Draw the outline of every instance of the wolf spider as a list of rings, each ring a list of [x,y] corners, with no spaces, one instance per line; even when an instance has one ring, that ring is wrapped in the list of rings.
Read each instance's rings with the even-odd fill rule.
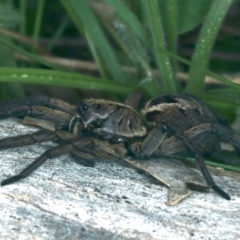
[[[132,156],[138,158],[143,158],[169,156],[175,155],[180,156],[191,156],[195,158],[206,181],[209,186],[225,199],[230,200],[230,196],[217,186],[209,173],[202,156],[206,154],[212,153],[220,150],[220,141],[226,141],[232,144],[238,153],[240,152],[240,137],[223,121],[198,99],[190,95],[178,94],[165,95],[154,98],[144,104],[144,106],[140,106],[140,114],[135,109],[141,104],[143,97],[140,91],[135,91],[129,95],[124,104],[107,100],[99,99],[85,99],[81,101],[78,106],[74,106],[60,100],[43,97],[32,97],[0,104],[0,119],[11,117],[18,117],[23,118],[23,124],[34,125],[44,129],[34,133],[0,140],[0,149],[10,148],[33,144],[51,140],[59,143],[59,145],[48,150],[39,157],[19,174],[2,181],[2,186],[15,182],[26,177],[39,167],[47,160],[70,152],[75,154],[91,162],[95,157],[110,161],[127,156]]]

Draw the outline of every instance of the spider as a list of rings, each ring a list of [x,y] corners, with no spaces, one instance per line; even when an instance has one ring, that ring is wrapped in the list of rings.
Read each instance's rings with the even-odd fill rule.
[[[190,95],[178,94],[165,95],[154,98],[147,102],[142,107],[141,103],[143,99],[141,92],[135,91],[129,95],[124,104],[107,100],[99,99],[85,99],[81,101],[78,106],[74,106],[60,100],[43,97],[33,97],[0,104],[0,119],[11,117],[22,117],[24,124],[33,125],[43,128],[43,129],[32,134],[4,139],[0,140],[0,149],[16,147],[38,143],[51,140],[59,142],[58,146],[48,150],[19,174],[2,181],[2,186],[15,182],[26,177],[30,174],[47,160],[70,152],[75,154],[88,161],[98,158],[110,161],[128,156],[146,159],[150,157],[158,157],[174,155],[183,156],[193,156],[197,161],[201,171],[208,185],[225,199],[230,200],[230,196],[217,186],[209,173],[202,156],[207,153],[215,152],[220,150],[219,144],[221,140],[230,142],[235,148],[238,153],[240,149],[240,137],[227,125],[205,105],[198,99]],[[140,105],[141,113],[135,110]]]

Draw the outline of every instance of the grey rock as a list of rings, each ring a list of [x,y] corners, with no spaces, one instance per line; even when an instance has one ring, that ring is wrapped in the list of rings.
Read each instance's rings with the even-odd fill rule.
[[[0,239],[118,239],[217,239],[221,240],[228,239],[240,239],[240,179],[239,175],[220,170],[212,172],[215,180],[231,197],[231,201],[226,201],[212,191],[205,193],[195,192],[176,206],[166,206],[168,188],[163,185],[153,183],[149,177],[117,162],[107,163],[98,160],[95,167],[86,167],[76,163],[68,154],[48,161],[29,177],[17,183],[0,188]],[[1,151],[0,170],[0,181],[18,173],[46,150],[53,146],[52,142],[42,144],[5,150]],[[37,130],[31,127],[25,127],[14,119],[0,121],[0,138],[28,133]]]

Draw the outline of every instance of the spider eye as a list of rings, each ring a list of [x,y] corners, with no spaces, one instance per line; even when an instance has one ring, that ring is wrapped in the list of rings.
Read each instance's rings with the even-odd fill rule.
[[[82,108],[84,110],[88,110],[88,106],[87,105],[83,105]]]
[[[95,104],[94,107],[96,109],[98,109],[102,106],[99,104]]]
[[[88,127],[85,123],[82,128],[82,131],[85,132],[88,130]]]

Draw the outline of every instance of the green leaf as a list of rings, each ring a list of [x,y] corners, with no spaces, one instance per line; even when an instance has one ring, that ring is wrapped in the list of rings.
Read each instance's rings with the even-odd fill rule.
[[[202,28],[197,42],[192,60],[193,65],[191,67],[189,73],[189,79],[187,85],[187,92],[196,95],[200,97],[202,96],[205,76],[205,72],[199,71],[199,67],[207,68],[208,66],[210,56],[215,39],[222,22],[227,12],[233,1],[234,0],[216,0],[212,6],[209,12]]]
[[[177,18],[178,30],[178,34],[181,34],[190,30],[194,28],[203,22],[205,17],[209,10],[211,6],[213,1],[211,0],[196,0],[198,1],[190,0],[177,0]],[[160,1],[164,1],[166,0],[162,0]]]

